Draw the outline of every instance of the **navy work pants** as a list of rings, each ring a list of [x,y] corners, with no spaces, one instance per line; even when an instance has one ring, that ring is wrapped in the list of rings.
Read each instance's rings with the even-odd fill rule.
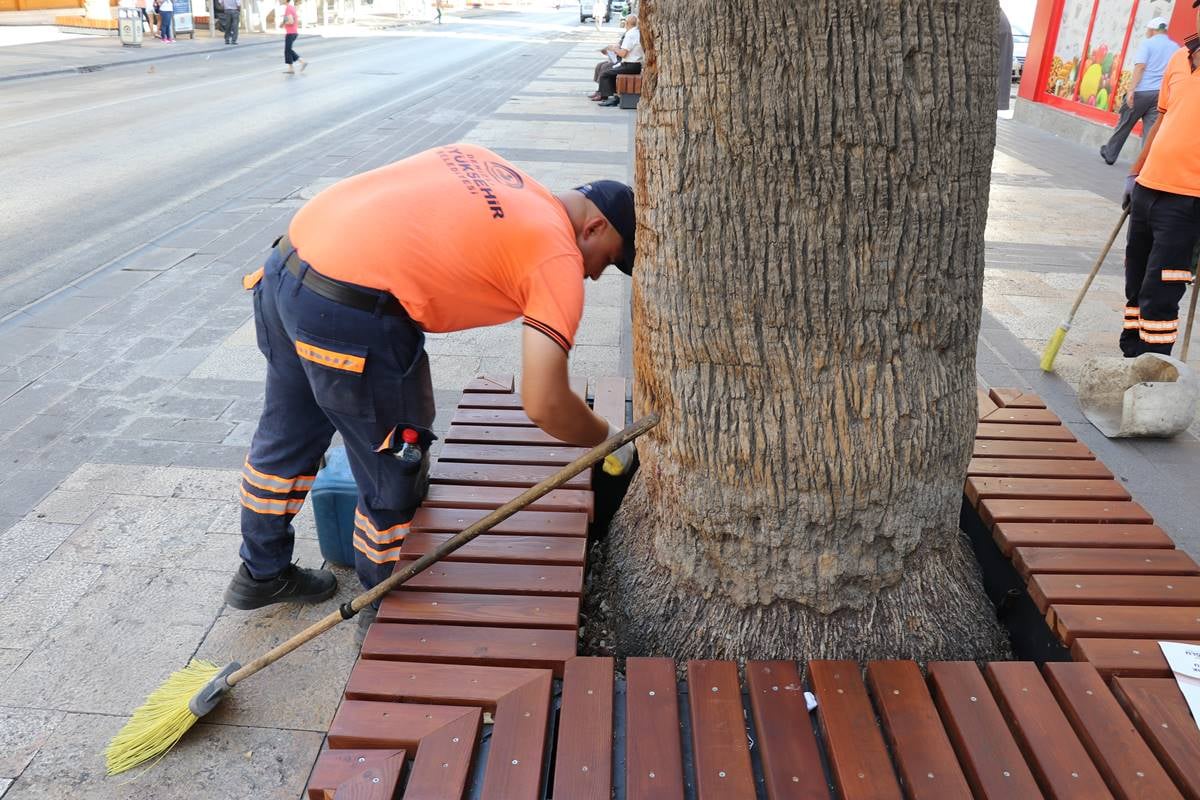
[[[1195,247],[1200,233],[1200,198],[1155,190],[1135,184],[1131,201],[1125,264],[1126,300],[1124,326],[1119,346],[1126,357],[1134,357],[1148,352],[1169,355],[1178,336],[1178,306],[1187,286],[1192,280]]]
[[[423,333],[408,317],[384,313],[389,294],[363,289],[381,300],[374,313],[341,304],[311,291],[284,264],[291,251],[272,250],[254,294],[254,312],[258,344],[268,364],[264,407],[242,475],[242,558],[253,578],[269,578],[281,572],[291,561],[294,539],[291,521],[300,509],[335,430],[341,434],[358,491],[354,538],[357,574],[368,589],[386,578],[394,567],[410,521],[422,499],[435,409]],[[427,457],[419,466],[397,460],[391,453],[401,441],[399,429],[416,428]],[[301,275],[312,267],[301,262]]]

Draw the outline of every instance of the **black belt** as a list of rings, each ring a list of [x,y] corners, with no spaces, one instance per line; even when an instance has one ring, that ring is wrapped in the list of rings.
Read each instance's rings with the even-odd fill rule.
[[[285,266],[291,274],[299,279],[304,286],[319,295],[334,302],[360,310],[373,313],[377,310],[383,314],[394,316],[407,316],[405,309],[395,297],[386,291],[359,287],[330,278],[319,273],[300,258],[297,251],[292,247],[288,238],[284,236],[279,241],[276,247],[281,256],[285,257]]]

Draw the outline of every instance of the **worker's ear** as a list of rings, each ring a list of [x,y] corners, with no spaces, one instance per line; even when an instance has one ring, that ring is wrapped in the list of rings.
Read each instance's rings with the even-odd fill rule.
[[[582,232],[582,238],[585,240],[602,236],[610,226],[607,219],[601,214],[597,214],[588,220],[584,225]]]

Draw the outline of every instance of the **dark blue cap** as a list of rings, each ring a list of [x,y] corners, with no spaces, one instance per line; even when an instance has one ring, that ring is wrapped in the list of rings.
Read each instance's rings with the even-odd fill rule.
[[[633,188],[621,182],[610,180],[598,180],[575,188],[596,206],[623,239],[623,258],[615,264],[624,274],[632,275],[635,253],[635,236],[636,226]]]

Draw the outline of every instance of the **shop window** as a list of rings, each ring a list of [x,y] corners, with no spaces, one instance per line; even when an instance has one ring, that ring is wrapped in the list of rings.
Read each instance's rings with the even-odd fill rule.
[[[1094,0],[1067,0],[1064,4],[1050,71],[1045,88],[1046,93],[1065,99],[1074,99],[1079,81],[1079,67],[1083,57],[1094,6]]]

